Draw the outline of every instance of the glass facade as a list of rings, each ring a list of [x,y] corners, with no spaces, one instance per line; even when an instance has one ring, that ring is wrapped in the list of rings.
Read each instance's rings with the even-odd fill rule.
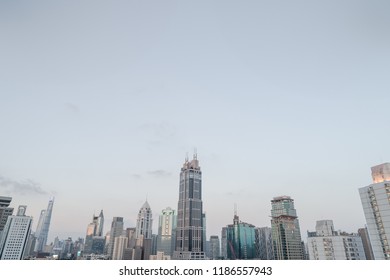
[[[255,226],[239,221],[237,214],[234,217],[233,225],[228,225],[226,228],[227,250],[227,259],[233,260],[238,259],[254,259],[256,255],[255,244]]]
[[[304,255],[300,231],[299,223],[294,206],[294,201],[288,196],[283,196],[279,197],[275,197],[271,202],[272,204],[271,217],[272,217],[271,222],[273,246],[275,259],[280,260],[300,260],[304,259]]]

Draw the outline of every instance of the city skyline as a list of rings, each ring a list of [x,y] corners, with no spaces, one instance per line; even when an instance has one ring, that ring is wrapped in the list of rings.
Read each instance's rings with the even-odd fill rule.
[[[186,155],[196,148],[202,163],[203,211],[206,215],[207,237],[221,234],[221,227],[230,224],[236,203],[239,218],[258,227],[270,226],[270,202],[274,197],[286,195],[294,199],[303,239],[319,220],[331,220],[342,230],[354,232],[366,224],[358,189],[371,184],[369,167],[390,161],[388,119],[385,105],[390,103],[390,42],[388,34],[390,2],[384,0],[362,1],[327,1],[322,3],[258,1],[124,1],[109,3],[102,1],[75,3],[64,1],[33,3],[23,0],[16,4],[11,1],[0,1],[0,103],[0,132],[0,196],[12,196],[11,208],[28,205],[28,215],[34,217],[32,229],[36,229],[40,214],[51,196],[55,198],[48,240],[84,237],[92,216],[104,211],[105,220],[104,235],[108,231],[113,217],[123,217],[125,227],[135,227],[139,209],[147,199],[154,214],[168,207],[177,210],[180,167]],[[152,232],[158,233],[156,221]]]
[[[390,165],[390,163],[382,163],[382,164],[371,167],[371,176],[373,182],[377,182],[379,177],[382,176],[384,179],[381,180],[386,180],[389,173],[387,169]],[[134,222],[134,226],[138,225],[141,213],[146,208],[149,212],[153,208],[149,204],[147,199],[142,205],[141,209],[138,211],[136,221]],[[198,164],[197,154],[194,154],[194,160],[196,160],[196,163],[189,162],[187,157],[186,157],[184,166],[192,166],[194,163],[199,169],[199,162]],[[309,228],[305,231],[300,230],[300,233],[302,241],[306,242],[308,235],[307,235],[312,228]],[[291,200],[290,196],[285,195],[277,197],[273,197],[270,201],[270,212],[271,210],[273,201],[276,199],[287,199]],[[57,234],[51,234],[51,228],[49,231],[49,236],[53,236],[52,240],[49,238],[45,243],[50,244],[54,239],[58,237],[65,238],[65,236],[60,236]],[[106,225],[104,228],[100,228],[101,225],[99,225],[99,231],[104,235],[110,232],[110,227]],[[271,227],[272,223],[272,215],[269,215],[270,219],[269,224],[254,224],[255,227]],[[226,225],[220,225],[220,230],[217,234],[212,234],[206,231],[206,238],[215,235],[221,237],[221,233],[222,229]],[[357,233],[358,229],[367,225],[365,222],[363,225],[359,225],[354,229],[347,229],[347,232],[353,233]],[[48,207],[51,213],[53,206],[54,198],[50,198]],[[125,229],[131,227],[133,227],[133,223],[127,224],[123,223],[122,227]],[[155,224],[151,231],[154,234],[158,233],[158,229],[157,231],[158,225]],[[384,166],[384,173],[382,172],[379,174],[376,170],[377,167],[381,167]],[[82,233],[80,236],[69,236],[75,240],[79,238],[85,238],[85,233],[83,237]],[[42,220],[42,215],[45,216],[46,210],[42,210],[40,215],[39,220]],[[234,208],[231,213],[237,213],[237,206],[238,205],[234,204]],[[2,197],[5,199],[13,201],[13,197]],[[91,224],[86,225],[86,231],[88,236],[89,227]],[[21,205],[12,205],[12,201],[10,205],[15,209]],[[31,214],[32,220],[33,218],[32,226],[35,227],[34,222],[34,218]],[[100,212],[99,217],[103,215],[103,208]],[[126,220],[126,217],[120,217],[121,221]],[[94,219],[98,218],[94,213]],[[114,221],[118,217],[113,217]],[[344,232],[345,228],[341,227]],[[172,209],[173,211],[177,211],[176,209]],[[298,219],[301,215],[297,215]],[[31,232],[37,233],[35,230]],[[169,206],[166,208],[171,209]],[[297,211],[294,208],[293,211]],[[167,209],[162,209],[163,211]],[[37,228],[40,226],[38,224]],[[359,189],[356,190],[359,192]],[[46,233],[48,229],[47,227]]]

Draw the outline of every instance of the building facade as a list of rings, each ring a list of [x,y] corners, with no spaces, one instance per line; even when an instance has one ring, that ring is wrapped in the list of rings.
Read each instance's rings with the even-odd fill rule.
[[[157,245],[156,252],[164,252],[164,255],[172,257],[174,249],[175,241],[176,227],[177,217],[175,211],[169,207],[163,210],[159,217],[159,224],[157,240]]]
[[[233,224],[226,226],[226,231],[227,253],[227,259],[233,260],[244,259],[255,259],[255,226],[244,222],[240,221],[238,215],[234,214]]]
[[[220,259],[221,255],[220,248],[220,243],[219,236],[215,235],[211,235],[213,236],[210,236],[209,247],[209,252],[208,257],[213,260]]]
[[[23,259],[26,248],[27,248],[28,238],[31,232],[32,218],[25,215],[27,206],[19,206],[16,217],[12,215],[8,217],[6,225],[4,226],[3,233],[0,240],[0,260],[19,260]]]
[[[287,196],[280,196],[274,198],[271,202],[272,207],[271,214],[271,222],[274,257],[277,260],[300,260],[304,259],[304,256],[298,218],[294,206],[294,200]]]
[[[54,197],[49,200],[48,206],[46,210],[42,210],[38,224],[35,235],[36,235],[36,242],[34,251],[38,253],[44,251],[44,247],[46,246],[48,235],[50,227],[52,213],[54,202]]]
[[[196,154],[194,154],[193,158],[190,162],[187,158],[181,169],[180,176],[180,182],[178,208],[175,247],[173,259],[205,259],[205,239],[205,231],[202,196],[202,174]]]
[[[359,192],[366,220],[369,237],[371,244],[374,257],[375,260],[390,260],[390,183],[390,163],[383,163],[385,164],[378,165],[371,168],[372,174],[373,184],[359,189]]]
[[[108,249],[107,253],[108,253],[109,258],[111,258],[112,260],[113,255],[115,242],[115,238],[120,236],[123,235],[124,225],[123,221],[123,217],[113,217],[113,220],[111,224],[111,228],[109,240]]]
[[[273,244],[272,235],[272,229],[269,227],[263,227],[259,228],[255,228],[255,250],[256,251],[255,256],[256,259],[267,260],[273,260],[274,258]]]
[[[316,232],[308,232],[308,237],[307,241],[310,260],[365,260],[366,258],[361,237],[357,234],[350,234],[343,232],[334,230],[333,224],[333,220],[321,220],[316,223]]]
[[[0,196],[0,239],[1,237],[1,233],[3,230],[9,216],[11,216],[13,213],[14,208],[10,207],[9,206],[12,200],[12,197],[10,197]]]
[[[102,237],[103,233],[104,219],[103,211],[102,209],[98,217],[94,215],[93,214],[92,221],[87,227],[87,231],[85,241],[84,252],[85,254],[96,253],[92,249],[94,241],[99,240],[98,242],[100,245],[100,239],[102,238],[94,238],[97,237]],[[103,253],[103,251],[100,252]],[[96,250],[96,245],[95,248]]]
[[[137,239],[143,236],[143,238],[147,239],[151,239],[152,237],[152,212],[149,204],[146,200],[145,202],[139,211],[137,219],[136,230],[136,237]]]

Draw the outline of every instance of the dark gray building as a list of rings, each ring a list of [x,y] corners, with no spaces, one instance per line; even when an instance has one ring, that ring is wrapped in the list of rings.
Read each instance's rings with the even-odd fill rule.
[[[173,259],[205,259],[205,242],[204,238],[205,234],[204,229],[204,222],[202,198],[202,174],[196,154],[194,154],[193,158],[190,162],[187,157],[180,173],[180,182],[176,234],[175,250],[173,255]]]

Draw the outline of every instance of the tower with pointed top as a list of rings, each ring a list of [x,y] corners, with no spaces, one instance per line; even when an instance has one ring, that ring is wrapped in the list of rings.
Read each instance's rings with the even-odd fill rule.
[[[152,212],[149,204],[147,200],[145,202],[139,211],[137,220],[136,231],[136,236],[137,240],[142,234],[143,238],[148,239],[152,238]]]
[[[48,234],[50,226],[53,207],[54,201],[54,197],[49,200],[48,206],[46,210],[42,210],[41,213],[36,232],[36,236],[37,240],[36,242],[34,251],[38,253],[38,252],[42,252],[47,242]]]
[[[173,259],[205,259],[204,244],[204,219],[202,199],[202,174],[196,152],[194,153],[193,158],[190,162],[187,157],[181,169],[180,176],[179,199],[178,204],[175,249],[173,256]]]

